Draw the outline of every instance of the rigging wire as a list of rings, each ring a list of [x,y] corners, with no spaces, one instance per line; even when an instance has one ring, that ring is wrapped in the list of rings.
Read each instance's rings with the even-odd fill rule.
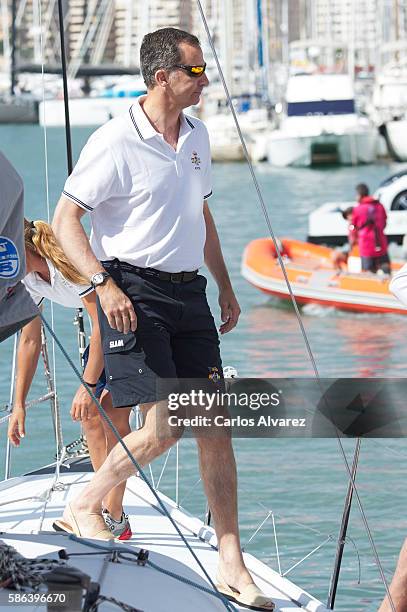
[[[61,431],[60,426],[60,417],[57,400],[57,379],[56,364],[55,343],[53,339],[52,344],[52,363],[53,385],[54,396],[52,402],[55,421],[55,437],[57,460],[55,475],[55,484],[59,479],[61,444],[61,440],[58,434]],[[44,149],[45,192],[45,196],[47,209],[47,222],[51,223],[51,211],[49,193],[49,179],[48,156],[48,140],[47,127],[44,120],[43,125]],[[44,67],[45,63],[42,12],[41,0],[37,0],[38,8],[38,14],[40,37],[41,74],[42,94],[42,105],[45,113],[45,74]],[[54,302],[51,301],[51,323],[52,329],[55,329],[55,321]]]
[[[306,348],[315,376],[322,392],[322,384],[317,366],[302,319],[288,276],[280,250],[280,245],[272,227],[271,223],[258,180],[253,167],[230,94],[228,86],[225,79],[213,41],[205,14],[203,9],[201,0],[197,0],[197,5],[214,59],[217,67],[218,72],[239,137],[250,172],[267,227],[273,242],[278,260],[285,280],[290,297],[301,332]],[[388,585],[378,553],[356,485],[340,437],[338,429],[334,423],[332,423],[349,478],[349,483],[355,495],[359,509],[375,560],[393,612],[397,612],[390,594]],[[326,404],[328,403],[324,393],[323,398]]]
[[[61,440],[59,433],[61,431],[60,422],[60,417],[58,405],[57,394],[56,356],[54,339],[52,341],[53,384],[54,396],[52,402],[55,421],[56,454],[57,458],[54,485],[59,481],[62,438]],[[39,21],[39,34],[41,66],[42,100],[43,111],[45,116],[45,74],[44,67],[45,63],[44,52],[43,27],[41,0],[37,0]],[[49,177],[48,154],[48,143],[46,122],[43,121],[44,157],[45,182],[47,221],[50,225],[51,217],[49,191]],[[51,324],[53,331],[55,328],[55,321],[54,304],[51,300]]]

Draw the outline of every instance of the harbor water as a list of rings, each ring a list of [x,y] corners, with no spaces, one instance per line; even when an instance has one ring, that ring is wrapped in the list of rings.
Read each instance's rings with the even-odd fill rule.
[[[277,546],[282,571],[287,573],[299,560],[315,552],[286,575],[325,602],[334,561],[336,541],[347,487],[347,474],[337,441],[333,439],[234,439],[239,478],[239,516],[243,547],[278,570]],[[221,339],[224,365],[233,365],[244,377],[312,377],[313,371],[292,306],[268,298],[249,285],[239,274],[243,248],[251,240],[268,234],[246,164],[214,165],[214,194],[210,202],[235,290],[242,308],[241,322],[234,331]],[[407,316],[344,313],[331,309],[308,306],[300,311],[320,375],[326,377],[404,377],[407,369]],[[276,169],[264,164],[256,166],[256,171],[275,233],[280,237],[306,238],[308,213],[327,200],[352,200],[356,183],[364,181],[374,189],[381,180],[400,169],[398,164],[381,162],[374,165],[358,167],[313,169]],[[387,578],[391,578],[401,544],[407,534],[406,494],[407,450],[403,439],[365,439],[362,444],[357,486],[373,539]],[[341,612],[374,612],[383,598],[384,589],[358,506],[353,505],[335,609]],[[45,173],[44,132],[37,126],[0,126],[0,148],[20,172],[25,184],[26,216],[30,219],[47,218],[47,195]],[[19,449],[12,451],[12,474],[16,475],[52,461],[55,453],[49,405],[45,402],[28,411],[26,436]],[[179,502],[191,512],[203,516],[206,505],[200,482],[194,440],[184,440],[179,449],[180,474]],[[63,186],[66,173],[65,137],[63,129],[49,129],[46,134],[49,185],[48,196],[51,215]],[[77,385],[74,375],[55,346],[55,373],[66,444],[78,436],[78,428],[69,418],[70,404]],[[53,316],[55,331],[72,358],[78,363],[76,329],[72,324],[74,312],[55,305]],[[0,345],[0,406],[9,401],[13,341],[9,340]],[[175,496],[175,452],[171,453],[162,482],[164,492]],[[39,366],[29,397],[33,399],[45,393],[45,378]],[[72,131],[75,160],[91,130],[77,129]],[[220,323],[216,289],[212,280],[208,282],[209,299],[216,321]],[[344,448],[351,463],[356,440],[344,440]],[[0,435],[0,456],[4,458],[6,431],[4,425]],[[162,458],[153,465],[152,472],[156,479],[160,473]],[[51,322],[51,309],[47,304],[44,315]]]

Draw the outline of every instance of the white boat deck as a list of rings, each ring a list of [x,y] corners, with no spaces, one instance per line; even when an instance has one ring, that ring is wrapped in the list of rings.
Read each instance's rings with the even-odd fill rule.
[[[52,528],[52,522],[61,515],[67,501],[78,494],[91,477],[90,471],[62,471],[60,481],[64,486],[63,490],[50,490],[54,479],[53,466],[48,469],[0,483],[0,539],[15,548],[26,557],[49,556],[64,547],[68,553],[92,550],[66,535],[57,534]],[[139,566],[132,562],[113,563],[104,561],[104,556],[75,556],[68,561],[69,565],[79,568],[101,584],[101,594],[114,597],[141,610],[156,612],[173,611],[181,612],[219,610],[226,610],[224,604],[214,596],[199,590],[148,566]],[[134,535],[130,541],[117,543],[123,550],[130,547],[147,549],[150,554],[148,559],[163,568],[207,587],[209,583],[166,516],[162,513],[155,498],[141,478],[131,477],[128,482],[124,500],[124,507],[129,515]],[[324,612],[326,607],[310,595],[249,554],[244,553],[246,563],[257,583],[275,602],[277,610],[282,612],[302,609],[311,612]],[[160,494],[163,502],[210,576],[215,581],[217,560],[216,539],[213,529],[204,525],[201,520],[190,515],[165,496]],[[100,610],[118,610],[113,604],[104,603],[99,606]],[[24,611],[44,610],[45,606],[25,606]],[[74,468],[87,469],[78,465]]]

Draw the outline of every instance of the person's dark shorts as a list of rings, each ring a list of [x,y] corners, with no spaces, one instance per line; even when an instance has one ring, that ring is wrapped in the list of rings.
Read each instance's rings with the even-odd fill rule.
[[[97,382],[96,388],[92,388],[92,390],[96,398],[99,399],[104,389],[109,390],[106,380],[105,370],[103,370]],[[87,361],[88,363],[89,353],[89,345],[88,345],[85,350],[84,354],[83,355],[83,359],[84,367],[86,367]]]
[[[379,270],[381,270],[386,273],[390,273],[390,268],[391,266],[389,257],[388,254],[376,257],[361,257],[362,269],[364,271],[369,271],[375,273]]]
[[[182,379],[198,379],[205,382],[214,390],[223,383],[223,374],[216,326],[207,301],[205,292],[207,281],[203,275],[197,275],[192,281],[176,283],[135,272],[129,264],[115,261],[102,263],[118,285],[132,301],[137,317],[137,331],[125,334],[111,328],[98,300],[98,311],[103,347],[107,383],[112,396],[113,406],[120,407],[148,403],[165,398],[157,392],[161,380],[178,382]]]

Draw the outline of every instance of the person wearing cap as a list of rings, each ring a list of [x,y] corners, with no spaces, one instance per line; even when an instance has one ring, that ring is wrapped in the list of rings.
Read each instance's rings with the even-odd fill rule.
[[[139,465],[144,466],[171,447],[182,434],[182,427],[169,427],[168,401],[159,395],[158,387],[161,380],[179,381],[190,378],[206,380],[213,392],[223,388],[223,377],[217,330],[205,296],[206,280],[199,272],[205,261],[218,286],[221,317],[220,334],[229,333],[237,323],[240,311],[223,258],[216,227],[207,202],[212,192],[210,144],[206,128],[199,119],[184,114],[183,109],[198,103],[203,90],[208,84],[201,47],[195,36],[174,28],[165,28],[145,35],[140,50],[141,69],[147,88],[147,95],[137,99],[127,113],[110,121],[95,132],[83,149],[76,167],[66,183],[53,222],[56,235],[67,254],[85,277],[91,279],[97,294],[106,373],[115,409],[139,404],[144,417],[144,426],[123,439]],[[203,435],[197,438],[202,477],[217,536],[219,549],[218,583],[221,590],[236,601],[260,610],[274,610],[274,604],[255,584],[244,563],[240,544],[237,514],[237,477],[231,439],[230,432],[220,435]],[[101,501],[106,491],[135,472],[135,467],[119,443],[81,494],[68,504],[58,526],[86,537],[102,537]],[[89,211],[92,227],[90,244],[81,224],[81,217]]]

